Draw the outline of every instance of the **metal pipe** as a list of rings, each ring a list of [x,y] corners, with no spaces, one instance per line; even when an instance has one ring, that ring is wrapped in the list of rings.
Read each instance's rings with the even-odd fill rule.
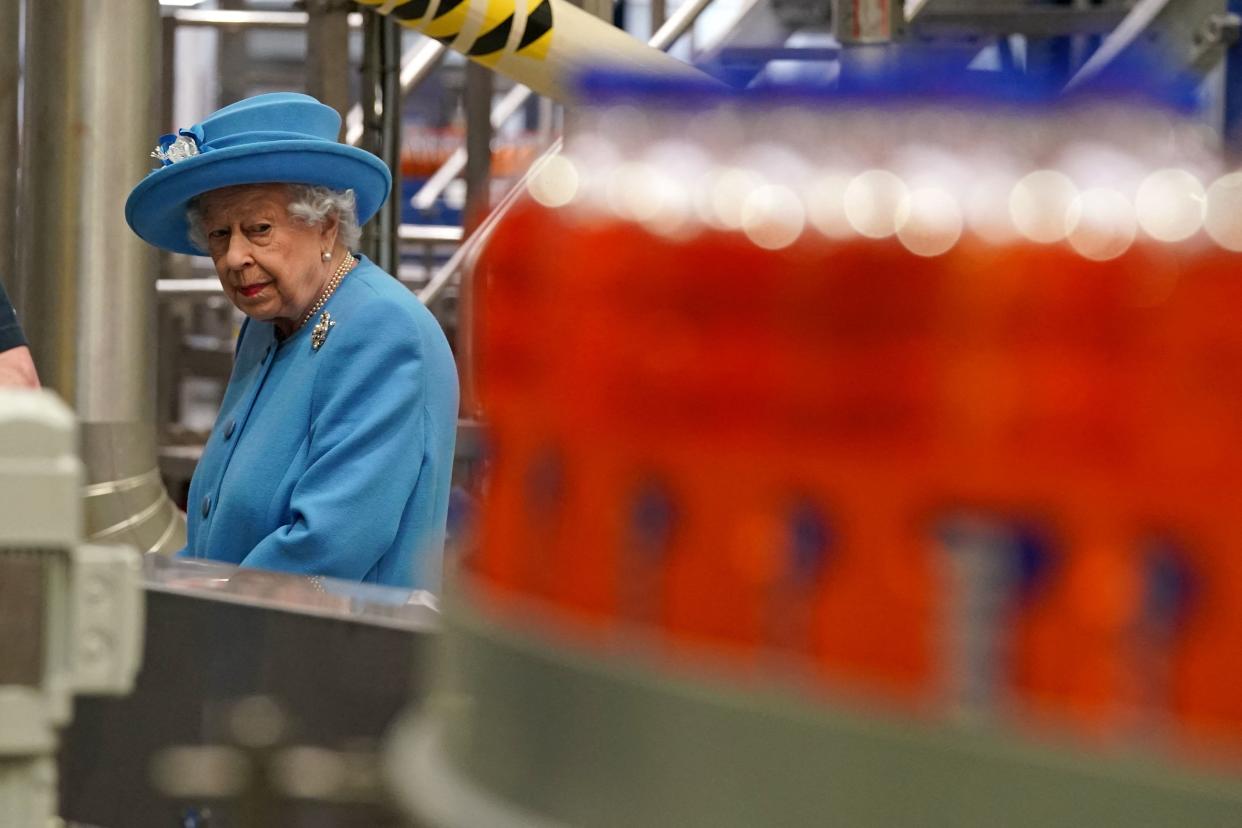
[[[697,20],[701,13],[711,4],[712,0],[691,0],[680,5],[676,10],[652,36],[648,43],[656,49],[666,50],[672,46],[682,35],[686,33]]]
[[[466,151],[458,147],[412,197],[412,204],[416,210],[428,210],[442,194],[445,188],[460,175],[465,166]],[[647,45],[660,50],[667,50],[689,29],[712,0],[691,0],[680,6],[650,38]],[[532,93],[529,87],[519,85],[510,89],[493,110],[491,122],[494,129],[498,129],[521,108]]]
[[[380,156],[392,172],[392,189],[378,219],[382,245],[382,256],[378,263],[385,272],[397,276],[400,260],[400,245],[399,232],[402,214],[402,194],[401,153],[403,145],[403,126],[401,114],[403,99],[400,81],[401,57],[401,31],[392,18],[383,17],[382,61],[380,78],[382,97],[381,130],[382,140]]]
[[[1130,9],[1123,20],[1112,32],[1107,35],[1093,54],[1079,69],[1066,85],[1066,90],[1072,90],[1101,72],[1129,46],[1136,41],[1145,33],[1160,14],[1170,5],[1169,0],[1139,0]]]
[[[19,49],[21,0],[0,0],[0,279],[10,280],[16,266],[15,243],[15,232],[17,209],[17,173],[19,161],[18,124]],[[8,289],[16,306],[21,309],[21,297],[16,284],[9,284]]]
[[[831,17],[833,33],[839,43],[853,45],[887,45],[900,32],[905,23],[904,4],[901,0],[837,0],[832,5]]]
[[[400,72],[400,91],[403,98],[424,81],[437,67],[447,51],[446,47],[433,40],[427,39],[404,55]],[[363,109],[362,104],[355,104],[349,111],[345,119],[346,127],[346,142],[352,146],[358,146],[364,134]]]
[[[365,148],[382,159],[393,173],[393,190],[384,206],[372,222],[368,223],[363,234],[363,250],[383,271],[395,274],[399,259],[397,230],[400,224],[400,158],[401,140],[399,67],[400,55],[400,31],[392,20],[382,15],[372,13],[367,15],[364,39],[362,105]]]
[[[338,0],[309,0],[306,4],[308,19],[306,30],[306,91],[344,116],[350,108],[350,93],[349,89],[350,71],[348,11],[346,6]]]
[[[172,18],[178,26],[241,29],[249,28],[304,29],[309,21],[308,12],[292,11],[207,10],[179,9],[171,12],[166,12],[164,16]],[[348,25],[352,28],[362,28],[361,14],[355,12],[348,15]]]
[[[534,161],[520,179],[505,195],[443,267],[439,269],[418,294],[420,300],[425,304],[433,302],[451,279],[464,269],[467,274],[472,273],[486,242],[501,220],[525,192],[529,182],[562,147],[562,141],[558,138],[541,156]],[[480,415],[475,379],[471,308],[471,285],[468,276],[463,281],[461,290],[458,344],[458,360],[462,391],[462,411],[467,417]],[[668,48],[691,27],[712,0],[690,0],[680,7],[651,38],[649,43],[660,48]],[[521,104],[518,99],[513,111]]]
[[[403,224],[399,229],[399,236],[402,241],[417,243],[434,243],[438,242],[451,243],[461,242],[464,234],[462,228],[455,225],[429,225]]]
[[[161,37],[160,48],[160,65],[165,68],[160,77],[160,98],[158,106],[158,116],[159,132],[175,131],[174,120],[176,90],[175,86],[176,76],[176,49],[177,31],[174,18],[162,16],[160,22]]]
[[[425,304],[429,304],[436,299],[441,291],[469,257],[473,259],[492,232],[498,222],[507,212],[525,190],[528,183],[548,161],[561,149],[562,141],[558,138],[541,156],[534,161],[521,178],[504,196],[489,215],[483,220],[466,241],[458,247],[445,265],[439,269],[418,294],[418,298]]]
[[[178,548],[184,540],[184,523],[157,478],[154,424],[155,251],[128,231],[118,198],[149,171],[150,136],[157,134],[155,111],[159,24],[158,7],[147,0],[65,0],[30,6],[26,24],[26,55],[39,57],[26,62],[20,203],[23,231],[18,241],[19,272],[26,277],[26,323],[42,379],[73,406],[81,423],[82,455],[87,466],[86,529],[87,537],[132,543],[141,550]]]
[[[494,93],[494,77],[490,70],[476,63],[469,63],[466,67],[464,105],[466,120],[466,175],[466,197],[464,213],[464,225],[471,228],[486,215],[490,206],[491,162],[491,147],[494,130],[490,117],[491,104]]]
[[[464,147],[459,147],[452,152],[435,172],[428,178],[411,199],[411,203],[416,210],[426,210],[431,208],[450,183],[458,177],[466,166],[467,152]],[[497,130],[519,110],[532,93],[528,87],[518,85],[512,88],[506,93],[492,111],[491,120],[492,129]]]
[[[219,279],[212,277],[188,278],[158,279],[156,283],[156,291],[161,297],[170,296],[192,296],[223,295]]]
[[[642,72],[702,80],[709,77],[699,70],[644,43],[564,0],[398,0],[357,0],[364,5],[375,7],[397,19],[401,25],[447,43],[452,49],[548,97],[564,102],[570,97],[569,78],[582,69],[606,65]]]
[[[484,222],[480,225],[419,293],[419,298],[426,304],[432,302],[453,276],[467,256],[484,242],[497,222],[516,200],[517,195],[524,191],[526,184],[543,163],[560,149],[561,143],[558,138],[531,166],[526,173],[500,202]],[[703,10],[711,4],[712,0],[690,0],[681,6],[652,37],[649,43],[657,48],[666,49],[691,27]],[[506,118],[519,108],[531,91],[524,87],[514,87],[493,111],[493,125],[497,123],[498,115]],[[436,175],[453,163],[458,154],[454,152]],[[461,161],[464,165],[464,150]]]
[[[382,151],[383,137],[381,123],[383,105],[380,76],[383,59],[382,48],[384,18],[377,14],[369,13],[364,15],[363,43],[361,61],[361,85],[360,104],[363,115],[361,147],[378,156]],[[377,216],[363,228],[360,244],[362,253],[378,264],[381,257],[381,234],[379,227],[383,216]]]

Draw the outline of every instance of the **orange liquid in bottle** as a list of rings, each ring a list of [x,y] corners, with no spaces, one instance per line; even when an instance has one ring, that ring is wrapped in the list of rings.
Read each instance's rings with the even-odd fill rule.
[[[486,256],[480,326],[481,379],[499,450],[475,573],[482,579],[536,595],[596,626],[641,616],[673,641],[729,648],[745,664],[763,650],[772,591],[791,571],[786,509],[792,492],[813,502],[832,524],[833,547],[813,585],[805,652],[828,676],[918,702],[934,699],[943,680],[935,636],[945,607],[930,530],[937,515],[962,507],[1040,521],[1057,541],[1047,583],[1017,613],[1008,632],[1010,692],[1033,708],[1103,731],[1130,716],[1138,691],[1132,636],[1140,613],[1144,532],[1157,531],[1187,538],[1191,568],[1204,583],[1175,642],[1170,707],[1187,723],[1242,736],[1242,556],[1235,554],[1242,403],[1242,332],[1230,313],[1242,304],[1237,258],[1197,240],[1174,246],[1140,242],[1109,262],[1089,261],[1064,244],[988,243],[968,235],[942,256],[919,257],[892,239],[830,241],[809,231],[784,251],[763,251],[741,235],[707,231],[677,242],[617,219],[584,219],[526,202],[505,220]],[[635,507],[652,484],[668,499],[658,542],[645,549]],[[555,465],[554,484],[531,484],[532,467]]]

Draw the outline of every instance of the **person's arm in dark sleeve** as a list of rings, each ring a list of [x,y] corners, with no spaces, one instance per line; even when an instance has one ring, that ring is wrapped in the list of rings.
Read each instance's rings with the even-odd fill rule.
[[[39,381],[25,336],[17,320],[15,312],[4,288],[0,284],[0,386],[13,386],[33,388],[39,388]]]

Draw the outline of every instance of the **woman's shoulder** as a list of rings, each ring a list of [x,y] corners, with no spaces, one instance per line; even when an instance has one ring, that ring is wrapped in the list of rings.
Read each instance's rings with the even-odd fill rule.
[[[354,282],[347,294],[347,301],[342,303],[341,310],[359,314],[377,322],[386,320],[390,322],[411,321],[420,326],[429,322],[435,324],[434,317],[408,287],[366,259],[360,259],[359,264],[347,278],[344,283]]]
[[[330,308],[335,322],[332,335],[351,341],[369,340],[387,343],[383,347],[393,348],[412,347],[425,358],[443,361],[451,358],[451,351],[439,322],[408,287],[363,258],[359,264],[342,283]]]

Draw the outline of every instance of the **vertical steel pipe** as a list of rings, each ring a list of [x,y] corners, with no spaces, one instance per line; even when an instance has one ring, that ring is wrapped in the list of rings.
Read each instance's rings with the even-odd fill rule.
[[[650,17],[650,31],[653,33],[659,30],[665,22],[667,18],[667,6],[665,0],[650,0],[649,19]]]
[[[344,120],[350,108],[349,79],[349,28],[348,13],[353,4],[343,0],[312,0],[305,4],[308,15],[306,33],[307,41],[306,84],[307,92],[338,112]]]
[[[401,30],[393,18],[383,17],[383,59],[381,81],[383,101],[381,118],[382,150],[380,156],[392,172],[392,191],[379,216],[381,235],[383,242],[383,270],[397,277],[400,263],[400,248],[399,229],[401,225],[402,199],[401,154],[403,143],[401,64]]]
[[[364,230],[363,251],[384,271],[396,276],[399,263],[399,236],[401,200],[400,155],[402,141],[400,109],[402,104],[400,30],[391,18],[367,11],[364,24],[363,80],[362,106],[363,130],[361,145],[382,159],[392,171],[393,190],[384,206]]]
[[[155,251],[130,232],[123,217],[124,194],[152,168],[149,154],[157,128],[159,30],[158,5],[148,0],[64,0],[56,3],[30,4],[27,10],[22,167],[19,201],[22,219],[18,242],[18,268],[24,280],[25,322],[42,379],[75,408],[82,430],[82,455],[87,466],[86,531],[93,539],[130,542],[142,550],[175,548],[183,543],[184,531],[180,515],[168,499],[157,470],[154,422]]]
[[[77,407],[78,282],[76,273],[80,257],[81,189],[74,160],[88,136],[74,134],[71,126],[78,118],[82,95],[80,82],[84,56],[79,48],[83,36],[80,2],[46,4],[46,8],[31,8],[26,25],[26,53],[23,133],[22,182],[19,199],[23,226],[17,249],[20,289],[32,351],[44,384],[56,391],[72,406]],[[41,53],[56,59],[32,57]]]
[[[398,87],[402,100],[432,74],[439,66],[447,49],[441,43],[425,38],[422,43],[402,55]],[[363,125],[362,104],[354,104],[345,118],[346,130],[346,143],[352,146],[358,146],[363,137]]]
[[[491,120],[491,111],[494,92],[494,76],[492,71],[481,65],[471,62],[466,67],[464,102],[466,122],[466,160],[465,171],[466,193],[464,224],[467,233],[485,217],[490,207],[491,157],[491,147],[494,129]]]

